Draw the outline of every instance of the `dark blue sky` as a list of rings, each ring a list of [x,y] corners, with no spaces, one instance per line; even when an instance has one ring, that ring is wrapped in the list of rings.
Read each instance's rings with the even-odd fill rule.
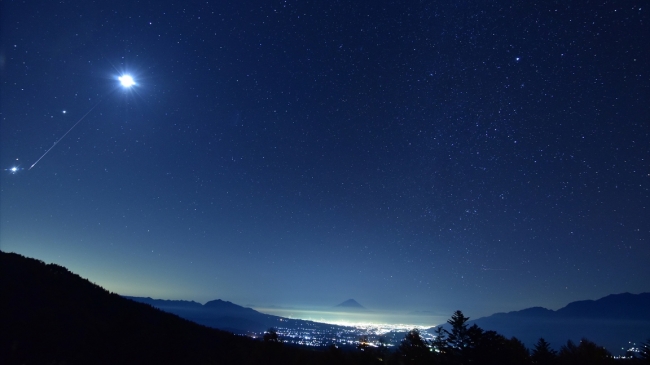
[[[377,311],[427,311],[447,318],[456,308],[473,317],[536,305],[556,309],[573,300],[594,299],[613,293],[650,291],[650,34],[647,4],[639,2],[402,1],[148,1],[2,2],[1,168],[23,168],[1,174],[0,248],[57,263],[119,294],[203,301],[220,298],[244,305],[308,308],[332,306],[350,297]],[[117,76],[130,72],[138,84],[129,91],[120,87]],[[90,113],[30,171],[29,167],[91,109]]]

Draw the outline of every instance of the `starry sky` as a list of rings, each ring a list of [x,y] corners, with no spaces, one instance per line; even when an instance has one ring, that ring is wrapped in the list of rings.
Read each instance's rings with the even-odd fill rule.
[[[472,318],[534,306],[557,309],[574,300],[595,299],[613,293],[650,291],[650,9],[644,1],[355,1],[240,0],[212,1],[4,1],[2,5],[1,92],[1,144],[0,249],[59,264],[117,294],[204,302],[218,298],[258,308],[326,309],[350,298],[380,313],[429,315],[431,324],[443,322],[457,308]],[[124,89],[117,77],[131,74],[137,85]]]

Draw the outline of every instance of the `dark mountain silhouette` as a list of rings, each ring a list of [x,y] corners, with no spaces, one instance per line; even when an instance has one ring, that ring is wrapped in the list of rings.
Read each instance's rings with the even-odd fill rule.
[[[160,311],[147,305],[130,301],[89,282],[63,267],[53,264],[48,264],[16,254],[0,252],[0,282],[2,289],[0,312],[0,363],[6,364],[23,363],[176,363],[209,362],[238,363],[240,356],[229,349],[246,348],[255,345],[252,340],[195,324],[171,314]]]
[[[58,265],[0,251],[0,287],[2,291],[0,298],[0,364],[247,364],[319,364],[332,363],[327,352],[288,346],[280,347],[200,325],[154,308],[150,305],[133,301],[107,291]],[[158,304],[163,303],[187,310],[206,307],[241,311],[233,303],[214,301],[203,306],[198,303],[182,301],[156,301],[148,299]],[[244,307],[243,311],[253,311]]]
[[[353,299],[349,299],[335,306],[336,309],[351,309],[362,310],[367,309]]]
[[[639,343],[650,337],[650,293],[633,294],[625,293],[612,295],[596,300],[575,301],[556,311],[539,307],[535,307],[507,313],[498,313],[490,316],[468,321],[469,325],[475,324],[484,329],[496,331],[508,337],[515,336],[531,348],[541,336],[557,349],[569,339],[577,343],[584,337],[605,347],[612,353],[619,353],[621,348],[631,341]]]
[[[566,306],[556,311],[557,315],[561,317],[574,318],[592,318],[622,320],[639,320],[650,321],[650,293],[632,294],[626,292],[621,294],[612,294],[597,300],[592,300],[578,301],[570,303]]]

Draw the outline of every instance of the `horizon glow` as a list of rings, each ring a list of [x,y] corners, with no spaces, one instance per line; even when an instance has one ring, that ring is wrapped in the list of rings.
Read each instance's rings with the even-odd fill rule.
[[[391,331],[397,328],[403,329],[424,328],[429,328],[437,326],[446,322],[447,317],[436,315],[420,315],[386,311],[348,312],[329,311],[325,310],[294,309],[255,307],[251,308],[262,313],[279,316],[290,319],[297,319],[344,326],[367,328],[373,327],[380,328],[390,328]]]

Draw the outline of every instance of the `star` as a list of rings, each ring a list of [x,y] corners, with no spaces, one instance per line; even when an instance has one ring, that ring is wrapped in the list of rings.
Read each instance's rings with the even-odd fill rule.
[[[132,76],[128,75],[123,75],[118,78],[118,79],[123,87],[125,88],[129,88],[135,85],[136,84]]]
[[[5,169],[4,170],[9,172],[11,174],[15,174],[19,171],[23,169],[16,166],[13,166],[13,167]]]

